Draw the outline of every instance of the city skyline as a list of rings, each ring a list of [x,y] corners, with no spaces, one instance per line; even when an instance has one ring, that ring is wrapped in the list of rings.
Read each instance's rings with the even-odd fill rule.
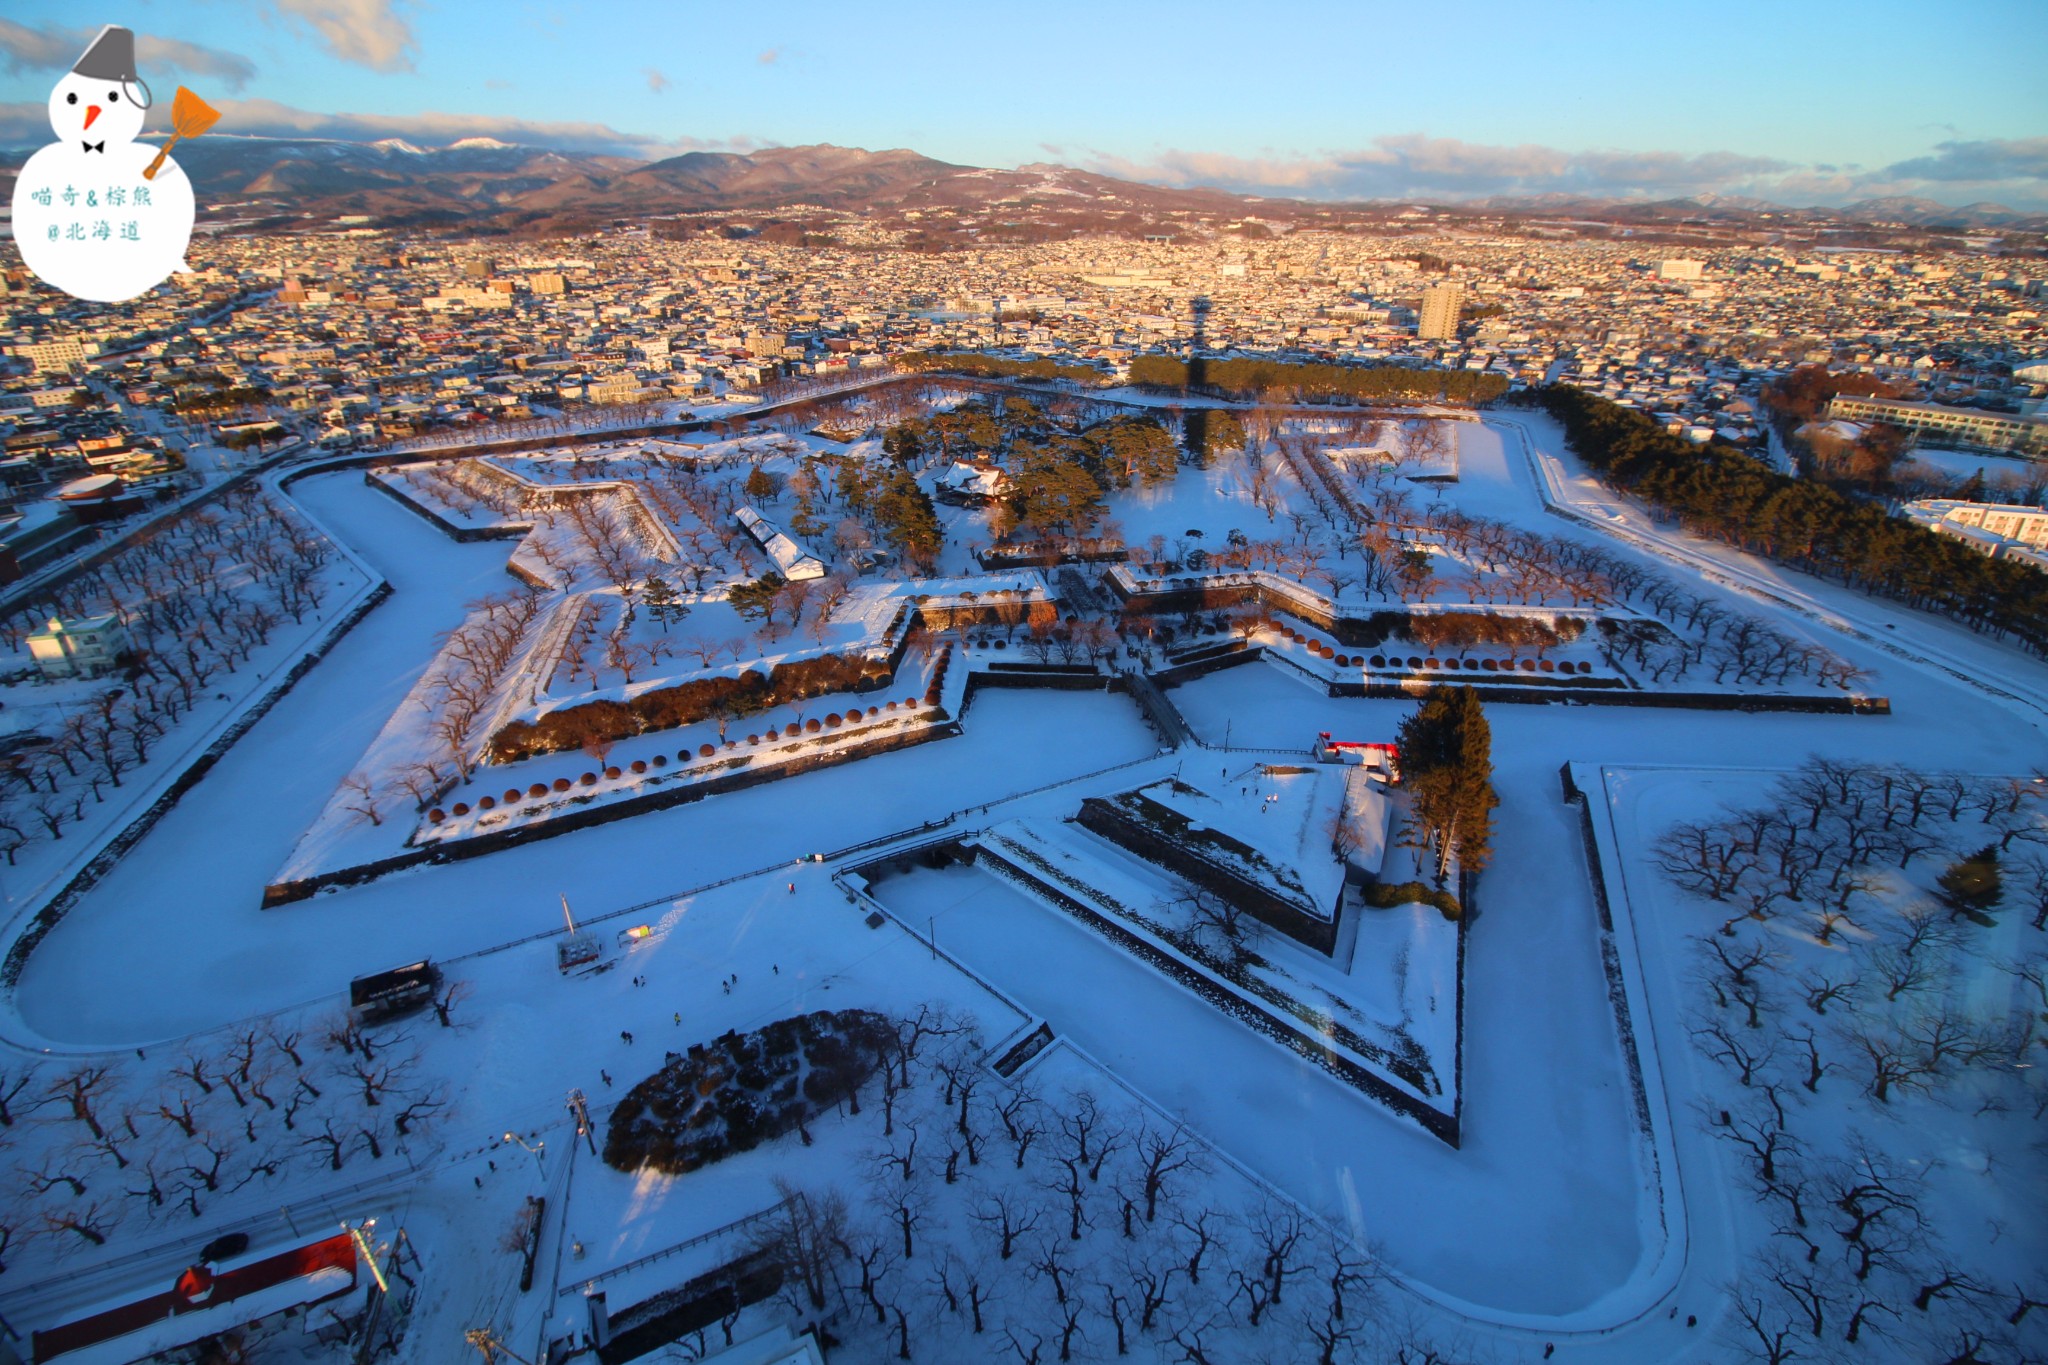
[[[1432,15],[1301,4],[1248,28],[1214,5],[1136,6],[1109,15],[1041,9],[1032,28],[999,31],[936,5],[900,6],[888,16],[799,6],[768,24],[713,10],[612,5],[601,24],[560,6],[527,3],[501,15],[467,3],[419,9],[390,0],[255,0],[108,4],[86,16],[74,6],[31,0],[0,21],[0,144],[28,148],[48,139],[47,92],[103,21],[135,28],[145,79],[192,85],[225,111],[217,133],[404,140],[431,147],[469,136],[651,159],[689,152],[825,142],[876,149],[904,147],[959,165],[1009,166],[1045,160],[1146,182],[1318,199],[1460,199],[1557,193],[1603,198],[1753,197],[1799,207],[1899,195],[2048,209],[2048,98],[2035,78],[2023,7],[1994,0],[1972,6],[1968,20],[1929,29],[1901,4],[1864,6],[1853,29],[1759,5],[1662,7],[1652,19],[1620,6],[1580,5],[1558,14],[1481,4],[1450,30]],[[1761,69],[1749,45],[1767,33],[1779,65]]]

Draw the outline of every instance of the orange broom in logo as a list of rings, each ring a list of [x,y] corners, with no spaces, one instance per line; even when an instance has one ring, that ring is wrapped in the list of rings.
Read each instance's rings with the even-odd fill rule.
[[[212,127],[220,117],[220,113],[187,88],[180,86],[175,93],[173,104],[173,134],[143,173],[145,178],[152,181],[162,167],[172,148],[180,139],[198,137]]]

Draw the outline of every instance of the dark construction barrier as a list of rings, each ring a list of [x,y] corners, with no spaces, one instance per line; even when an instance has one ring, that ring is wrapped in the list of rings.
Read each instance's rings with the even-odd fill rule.
[[[774,1250],[758,1250],[691,1278],[680,1286],[625,1309],[610,1319],[610,1339],[594,1351],[601,1365],[620,1365],[643,1357],[687,1335],[719,1323],[748,1306],[773,1296],[782,1286],[786,1274]]]
[[[1620,706],[1706,710],[1851,715],[1890,715],[1891,705],[1888,697],[1772,695],[1706,692],[1642,691],[1613,687],[1538,686],[1521,683],[1491,683],[1479,674],[1440,672],[1407,675],[1394,682],[1340,682],[1323,679],[1278,656],[1272,662],[1283,663],[1324,686],[1331,697],[1417,699],[1435,684],[1471,684],[1483,702]],[[1195,659],[1152,672],[1154,680],[1168,687],[1230,667],[1267,659],[1268,645],[1250,645],[1238,650]]]
[[[1252,880],[1205,858],[1181,844],[1145,826],[1097,797],[1084,798],[1076,821],[1099,836],[1173,872],[1191,884],[1209,890],[1285,936],[1325,956],[1334,955],[1338,928],[1336,918],[1319,919]]]

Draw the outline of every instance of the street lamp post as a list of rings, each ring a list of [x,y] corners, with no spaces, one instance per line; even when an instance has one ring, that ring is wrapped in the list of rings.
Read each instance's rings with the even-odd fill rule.
[[[544,1166],[543,1159],[545,1147],[544,1139],[536,1145],[530,1145],[514,1133],[509,1131],[504,1134],[504,1140],[516,1144],[533,1155],[536,1162],[537,1170],[544,1174]]]

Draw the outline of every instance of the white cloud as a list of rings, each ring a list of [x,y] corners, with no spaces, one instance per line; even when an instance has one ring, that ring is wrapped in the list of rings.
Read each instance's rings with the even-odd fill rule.
[[[242,55],[148,33],[136,34],[136,56],[139,75],[147,82],[160,72],[176,72],[195,77],[208,77],[237,92],[255,75],[255,66]],[[0,17],[0,56],[11,74],[34,70],[67,71],[98,34],[98,28],[31,27]]]
[[[2005,140],[1947,141],[1937,144],[1934,154],[1897,163],[1887,169],[1891,175],[1924,180],[1991,183],[2016,179],[2048,180],[2048,136]]]
[[[671,84],[670,79],[661,71],[653,67],[645,68],[645,76],[650,91],[656,94],[662,94]]]
[[[398,0],[269,0],[279,14],[310,28],[327,51],[338,59],[384,72],[412,69],[416,40],[409,21],[398,11]]]

